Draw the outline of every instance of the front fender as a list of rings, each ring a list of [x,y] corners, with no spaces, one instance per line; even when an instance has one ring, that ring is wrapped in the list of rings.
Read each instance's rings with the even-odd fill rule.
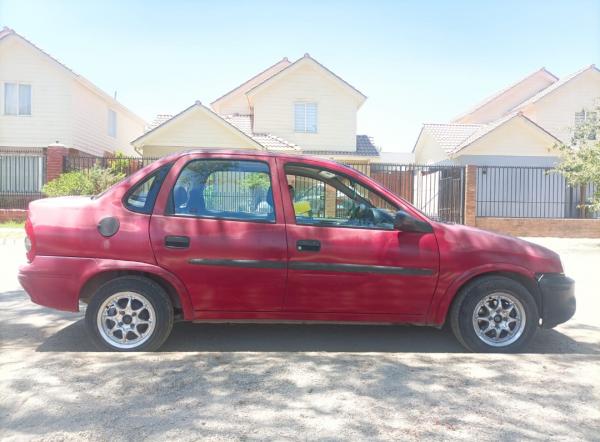
[[[513,273],[535,280],[535,274],[529,269],[509,263],[492,263],[471,268],[458,276],[454,275],[440,275],[440,281],[437,288],[427,313],[427,324],[435,326],[441,326],[444,324],[448,311],[453,300],[460,289],[468,282],[477,277],[487,274],[502,272]]]

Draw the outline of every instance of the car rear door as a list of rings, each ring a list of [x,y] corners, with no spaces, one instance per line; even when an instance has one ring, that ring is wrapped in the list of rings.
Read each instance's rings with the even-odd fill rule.
[[[334,169],[326,170],[317,162],[306,160],[302,162],[288,160],[285,165],[285,185],[289,185],[290,192],[283,195],[287,222],[288,258],[288,284],[284,306],[285,310],[298,312],[349,313],[361,315],[384,314],[401,316],[406,319],[417,318],[426,313],[437,283],[439,259],[437,242],[433,233],[402,232],[393,229],[393,214],[399,207],[383,194],[369,188],[369,182],[358,174],[344,173]],[[350,211],[360,211],[362,202],[386,210],[376,213],[385,217],[378,221],[349,216]],[[354,183],[352,186],[346,195],[330,183]],[[316,209],[314,201],[322,201]],[[321,194],[306,197],[316,192]]]
[[[280,203],[281,197],[277,177],[274,158],[268,156],[196,154],[184,156],[177,161],[161,189],[150,225],[150,237],[158,264],[178,276],[185,284],[190,294],[194,309],[198,311],[276,311],[282,308],[286,274],[286,242],[284,218]]]

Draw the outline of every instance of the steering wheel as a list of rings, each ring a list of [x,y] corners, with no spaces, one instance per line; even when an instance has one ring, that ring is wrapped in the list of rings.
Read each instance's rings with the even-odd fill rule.
[[[356,220],[360,222],[358,223],[365,224],[371,223],[375,224],[377,223],[377,219],[381,216],[373,209],[369,207],[362,203],[353,208],[350,214],[350,220]]]

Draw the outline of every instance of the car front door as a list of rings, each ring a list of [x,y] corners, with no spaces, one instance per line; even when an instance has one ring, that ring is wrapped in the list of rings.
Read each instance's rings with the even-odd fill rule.
[[[273,157],[226,155],[217,157],[201,154],[183,157],[175,163],[158,197],[155,211],[151,218],[150,235],[158,264],[178,276],[188,288],[195,311],[279,311],[282,307],[286,274],[286,243],[284,217],[281,208],[281,196],[277,182],[277,174]]]
[[[289,162],[284,165],[285,181],[290,193],[283,195],[287,221],[288,263],[288,283],[284,307],[286,311],[306,312],[396,315],[405,319],[418,318],[426,313],[437,282],[439,257],[435,235],[430,232],[402,232],[394,229],[394,214],[400,207],[371,186],[363,177],[344,168],[325,169],[316,162]]]

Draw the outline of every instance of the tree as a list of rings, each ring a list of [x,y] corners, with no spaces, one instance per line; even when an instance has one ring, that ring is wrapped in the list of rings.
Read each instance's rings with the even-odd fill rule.
[[[591,211],[600,211],[600,104],[591,110],[584,109],[576,114],[576,124],[573,130],[573,136],[570,144],[563,144],[558,146],[561,153],[561,162],[555,169],[562,174],[571,186],[586,186],[590,183],[594,190],[581,205]]]

